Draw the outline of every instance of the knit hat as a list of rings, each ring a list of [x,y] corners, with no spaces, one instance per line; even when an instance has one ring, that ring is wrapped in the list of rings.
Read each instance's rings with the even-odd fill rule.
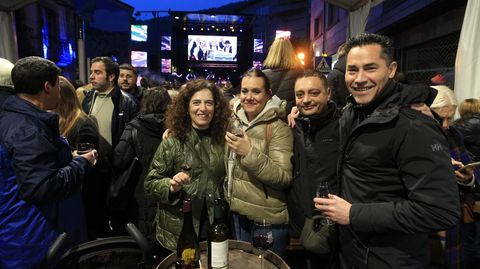
[[[9,61],[3,58],[0,58],[0,86],[9,87],[13,88],[13,83],[11,77],[11,70],[13,69],[14,65]]]

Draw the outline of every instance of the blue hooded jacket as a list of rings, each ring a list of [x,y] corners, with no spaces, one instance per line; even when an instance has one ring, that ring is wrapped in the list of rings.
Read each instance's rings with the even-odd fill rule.
[[[71,150],[66,140],[60,137],[57,114],[44,111],[32,104],[16,96],[11,96],[5,101],[3,110],[0,114],[0,268],[30,268],[40,263],[51,245],[60,232],[67,232],[69,237],[64,245],[64,249],[86,241],[86,232],[83,205],[79,191],[85,174],[91,167],[89,163],[85,158],[79,157],[72,158]]]

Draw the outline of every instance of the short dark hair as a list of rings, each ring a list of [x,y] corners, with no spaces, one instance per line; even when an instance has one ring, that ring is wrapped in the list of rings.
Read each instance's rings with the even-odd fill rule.
[[[144,89],[143,96],[140,103],[140,114],[160,113],[164,113],[166,111],[167,107],[171,100],[170,96],[165,88],[161,87],[152,87],[154,88]]]
[[[117,85],[118,81],[119,73],[119,65],[109,57],[103,56],[99,57],[97,57],[92,60],[91,63],[92,64],[100,61],[104,63],[107,76],[111,75],[111,74],[115,75],[113,83],[115,84],[113,85]]]
[[[58,77],[62,71],[53,61],[36,56],[30,56],[21,59],[16,62],[11,72],[12,81],[14,85],[15,92],[35,95],[42,91],[45,83],[48,81],[52,86],[56,85]]]
[[[119,65],[119,70],[125,69],[123,70],[128,70],[132,71],[135,75],[136,76],[138,77],[138,74],[136,69],[130,64],[126,63]]]
[[[393,60],[394,49],[392,40],[386,36],[381,35],[373,33],[361,33],[354,37],[349,39],[345,44],[345,51],[347,55],[351,49],[355,47],[359,47],[367,45],[376,44],[380,45],[382,48],[382,56],[386,61],[388,66]]]
[[[305,69],[296,79],[297,82],[298,80],[298,79],[311,77],[315,77],[319,78],[324,88],[327,89],[328,87],[327,79],[324,74],[323,75],[320,71],[311,69]]]
[[[265,75],[264,71],[263,73],[260,69],[254,68],[252,68],[248,70],[242,75],[240,83],[245,77],[258,77],[262,79],[264,83],[264,87],[266,91],[270,90],[270,83],[269,78]]]

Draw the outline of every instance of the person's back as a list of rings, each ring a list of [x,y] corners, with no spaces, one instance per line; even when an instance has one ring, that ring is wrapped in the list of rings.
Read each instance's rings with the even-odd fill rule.
[[[290,102],[294,101],[294,86],[296,78],[301,74],[300,64],[295,55],[291,42],[285,38],[277,38],[270,47],[266,58],[263,64],[264,68],[263,72],[268,78],[270,82],[272,92],[281,99]]]
[[[140,105],[141,107],[140,114],[126,126],[119,143],[114,150],[114,166],[117,171],[121,171],[130,166],[134,158],[137,157],[140,163],[141,171],[134,192],[134,200],[129,204],[125,213],[125,222],[131,222],[135,223],[141,232],[152,242],[156,242],[155,237],[155,229],[151,224],[154,220],[156,205],[155,201],[150,197],[146,197],[143,183],[154,155],[162,139],[162,135],[165,131],[164,120],[164,113],[169,102],[170,98],[166,90],[158,87],[147,89],[144,93],[146,98],[141,101]]]
[[[461,102],[459,107],[459,111],[461,118],[453,124],[464,136],[464,142],[466,147],[468,151],[474,155],[473,158],[476,161],[480,161],[480,101],[479,99],[469,98]]]
[[[346,56],[340,56],[334,67],[327,76],[328,86],[332,92],[332,100],[340,107],[344,107],[347,101],[347,97],[349,94],[348,89],[345,83]]]

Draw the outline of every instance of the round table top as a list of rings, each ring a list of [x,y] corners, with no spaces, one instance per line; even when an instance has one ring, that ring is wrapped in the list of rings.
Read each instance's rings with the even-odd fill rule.
[[[261,251],[255,248],[248,242],[233,240],[229,240],[229,269],[261,268],[261,262],[260,257]],[[282,258],[270,250],[268,250],[263,252],[264,262],[264,269],[290,269],[286,262],[282,260]],[[176,256],[176,252],[174,252],[166,257],[157,267],[157,269],[174,269],[174,264],[177,259]],[[201,256],[200,261],[201,259],[202,268],[207,268],[207,242],[201,242],[200,245]]]

